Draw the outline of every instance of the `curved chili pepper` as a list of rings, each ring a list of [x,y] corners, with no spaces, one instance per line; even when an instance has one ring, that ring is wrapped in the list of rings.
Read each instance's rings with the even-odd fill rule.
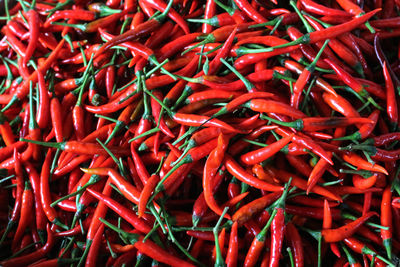
[[[348,224],[338,228],[334,229],[324,229],[320,232],[322,236],[326,242],[337,242],[350,237],[357,231],[357,228],[374,215],[376,215],[376,213],[372,212],[368,212],[368,213],[364,215],[356,220]]]
[[[293,178],[291,183],[294,187],[295,186],[304,190],[307,190],[307,182],[296,175],[295,175],[283,170],[279,170],[271,167],[269,170],[284,182],[290,181],[289,180],[289,178]],[[337,201],[342,201],[340,197],[333,191],[331,191],[323,187],[316,185],[316,187],[315,185],[311,191],[312,192],[313,192]]]
[[[52,150],[48,149],[45,160],[43,164],[42,169],[40,176],[40,198],[43,208],[43,210],[49,221],[59,226],[64,228],[65,226],[60,221],[58,217],[58,215],[55,209],[50,205],[52,201],[51,198],[51,194],[50,189],[49,180],[51,176],[50,170],[52,158]]]
[[[310,138],[305,136],[300,136],[299,133],[295,135],[294,135],[291,141],[303,147],[305,147],[311,150],[325,160],[330,164],[333,165],[333,163],[331,159],[329,154],[325,151],[316,143]],[[287,136],[291,134],[290,132],[282,128],[277,128],[276,131],[279,135],[283,136]]]
[[[376,252],[365,244],[366,243],[362,242],[355,238],[349,237],[351,238],[346,238],[344,239],[344,243],[351,249],[356,252],[360,254],[366,254],[371,261],[372,259],[376,253]],[[379,258],[375,258],[375,263],[380,266],[384,266],[384,262],[378,257]]]
[[[232,220],[237,223],[238,223],[240,227],[242,225],[252,217],[252,216],[265,208],[280,197],[280,192],[276,192],[274,193],[268,194],[262,197],[252,201],[245,205],[244,205],[237,210],[232,217]]]
[[[99,200],[102,201],[110,208],[120,215],[133,226],[138,230],[144,233],[148,233],[151,229],[149,226],[132,211],[122,205],[114,200],[108,197],[89,188],[88,187],[88,192],[93,196]]]
[[[246,0],[235,0],[236,5],[242,10],[246,13],[246,15],[250,17],[253,20],[258,23],[263,23],[267,22],[267,20]]]
[[[23,58],[23,62],[26,66],[27,63],[31,58],[37,46],[39,37],[39,30],[40,20],[39,15],[35,10],[31,9],[26,13],[26,14],[29,26],[29,33],[30,39],[29,43],[25,52],[25,57]]]
[[[261,162],[269,158],[278,152],[285,146],[289,143],[294,135],[295,134],[291,134],[291,135],[285,137],[281,139],[276,142],[269,145],[263,148],[258,149],[254,151],[249,152],[241,156],[241,161],[242,161],[248,165],[253,165]]]
[[[301,0],[301,4],[302,4],[306,11],[316,14],[326,16],[337,16],[341,17],[343,16],[347,17],[351,15],[350,14],[344,11],[337,9],[327,7],[314,2],[311,0]]]
[[[18,87],[14,95],[10,101],[7,105],[3,110],[4,110],[10,107],[15,104],[18,100],[21,100],[25,98],[29,93],[30,83],[36,83],[38,78],[37,73],[38,72],[33,72],[29,77],[29,78],[25,80],[23,84]],[[44,64],[39,65],[38,70],[44,73],[48,70],[57,58],[59,53],[61,50],[64,44],[65,40],[63,38],[58,44],[57,46],[46,59],[43,63]]]
[[[247,106],[254,111],[259,112],[272,113],[276,113],[293,117],[294,118],[304,118],[305,116],[302,112],[294,108],[293,108],[286,104],[281,102],[270,100],[254,99],[250,101],[245,105]]]
[[[203,187],[204,197],[206,202],[210,209],[214,211],[217,215],[221,215],[223,210],[219,207],[214,198],[213,193],[213,181],[217,173],[218,169],[224,158],[225,152],[227,148],[229,141],[229,136],[220,134],[218,138],[218,143],[216,148],[212,151],[205,164],[203,174]],[[230,217],[227,213],[225,216],[230,220]]]
[[[352,181],[354,186],[360,189],[366,189],[370,188],[375,185],[375,184],[377,180],[377,174],[373,174],[370,176],[365,178],[360,175],[356,174],[355,173],[352,177]]]
[[[344,153],[342,157],[343,157],[343,159],[349,163],[354,165],[361,169],[372,171],[380,172],[385,174],[388,175],[388,173],[382,166],[375,164],[370,163],[366,161],[354,153]]]
[[[97,231],[95,235],[92,243],[89,250],[86,261],[85,266],[96,266],[96,264],[98,257],[99,250],[102,243],[102,237],[104,230],[104,225],[101,225]]]
[[[169,1],[169,2],[163,13],[157,16],[150,20],[139,25],[135,28],[115,37],[100,48],[96,53],[94,57],[96,57],[105,52],[113,46],[144,36],[159,27],[161,22],[164,20],[170,9],[173,1]]]
[[[224,164],[226,167],[228,172],[229,172],[233,175],[238,179],[245,183],[246,183],[256,188],[268,191],[281,191],[282,187],[275,185],[270,184],[264,181],[258,179],[254,177],[248,173],[236,162],[235,162],[233,158],[228,155],[225,156]]]
[[[43,25],[43,27],[50,27],[52,23],[58,20],[63,19],[75,19],[87,21],[91,21],[95,19],[96,18],[96,14],[95,13],[91,11],[82,10],[76,11],[78,10],[59,10],[53,13],[46,21]]]

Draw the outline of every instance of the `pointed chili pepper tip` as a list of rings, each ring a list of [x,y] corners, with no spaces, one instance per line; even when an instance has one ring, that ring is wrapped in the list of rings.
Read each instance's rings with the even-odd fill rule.
[[[86,173],[89,172],[90,169],[88,168],[80,168],[80,170]]]

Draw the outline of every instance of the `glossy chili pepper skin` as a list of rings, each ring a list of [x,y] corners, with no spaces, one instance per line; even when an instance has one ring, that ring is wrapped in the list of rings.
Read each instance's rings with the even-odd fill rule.
[[[342,240],[352,235],[362,223],[366,221],[375,214],[371,211],[353,222],[341,227],[342,228],[332,229],[323,229],[321,233],[323,237],[326,242],[337,242]]]

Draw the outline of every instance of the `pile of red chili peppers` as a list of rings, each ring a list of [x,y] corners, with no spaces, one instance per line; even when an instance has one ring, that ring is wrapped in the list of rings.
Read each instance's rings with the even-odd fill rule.
[[[399,124],[400,78],[400,1],[390,0],[280,1],[236,0],[109,0],[102,2],[79,0],[18,0],[14,4],[4,0],[0,48],[0,266],[9,266],[280,266],[398,266],[400,251],[400,131]]]

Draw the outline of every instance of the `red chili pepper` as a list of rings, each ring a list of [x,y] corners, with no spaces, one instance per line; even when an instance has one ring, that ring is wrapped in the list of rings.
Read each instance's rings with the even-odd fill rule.
[[[241,156],[241,161],[247,164],[248,165],[253,165],[262,162],[267,159],[269,158],[278,152],[285,146],[289,143],[294,135],[295,134],[291,134],[291,135],[285,137],[272,144],[269,145],[263,148],[258,149],[254,151],[249,152]]]
[[[22,237],[25,230],[28,226],[31,220],[29,216],[30,216],[32,209],[34,198],[33,194],[28,182],[26,182],[24,191],[22,195],[22,201],[21,205],[20,218],[17,229],[14,235],[14,237],[12,243],[12,248],[15,248]]]
[[[229,243],[227,251],[226,259],[225,261],[227,266],[230,267],[234,267],[237,265],[238,249],[238,241],[239,243],[238,235],[237,230],[238,232],[238,226],[237,222],[234,222],[231,228]]]
[[[353,185],[358,188],[361,189],[366,189],[370,188],[375,185],[375,184],[377,180],[377,174],[373,174],[370,176],[366,178],[363,177],[357,174],[354,174],[352,178]]]
[[[101,201],[102,201],[110,208],[120,215],[134,227],[138,230],[142,232],[147,234],[151,229],[148,225],[133,212],[116,201],[102,194],[88,188],[88,192],[96,198]]]
[[[276,192],[274,193],[268,194],[262,197],[252,201],[245,205],[244,205],[236,211],[232,217],[233,221],[239,224],[239,226],[243,225],[246,221],[250,220],[252,216],[253,216],[259,212],[264,209],[269,205],[276,200],[277,200],[280,195],[280,192]]]
[[[41,259],[53,248],[55,241],[52,231],[49,224],[47,226],[47,241],[45,245],[39,249],[34,252],[21,256],[7,260],[1,262],[1,265],[6,267],[10,266],[25,266],[40,259]]]
[[[212,151],[205,164],[203,174],[203,187],[204,197],[206,202],[210,209],[214,211],[216,214],[221,215],[223,210],[219,207],[214,198],[213,193],[213,181],[217,173],[218,169],[222,162],[229,142],[229,136],[220,134],[218,138],[218,143],[216,148]],[[230,219],[230,215],[226,214],[226,218]]]
[[[143,189],[140,194],[139,200],[138,211],[139,218],[143,216],[146,209],[146,205],[153,191],[158,183],[160,179],[158,175],[154,175],[154,173],[147,181],[145,184]]]
[[[95,57],[96,57],[103,53],[109,49],[113,46],[144,36],[159,27],[161,22],[163,21],[170,10],[172,2],[171,0],[168,5],[163,12],[163,13],[158,16],[155,17],[150,20],[139,25],[135,28],[115,37],[104,45],[96,52]]]
[[[287,222],[286,227],[285,236],[288,241],[293,253],[294,259],[294,266],[299,267],[303,266],[304,264],[304,251],[301,237],[298,231],[292,222]]]
[[[382,241],[387,253],[389,259],[393,258],[392,257],[392,227],[393,229],[392,222],[392,216],[391,203],[392,195],[391,188],[387,186],[383,192],[381,206],[381,214],[380,218],[381,222],[381,225],[390,229],[381,229],[381,235]]]
[[[289,181],[290,176],[292,179],[292,181],[291,185],[295,186],[304,190],[307,190],[307,182],[296,175],[290,173],[283,170],[273,169],[275,168],[269,168],[269,170],[281,180],[285,182]],[[317,185],[310,191],[319,194],[333,200],[339,201],[341,202],[342,201],[340,197],[333,191],[331,191],[323,187]]]
[[[285,213],[284,215],[285,207],[285,202],[291,180],[290,179],[286,185],[285,184],[285,189],[281,197],[278,201],[277,205],[271,215],[270,221],[272,218],[271,229],[271,241],[270,250],[271,248],[269,266],[279,266],[280,255],[281,253],[281,249],[284,237],[285,228]]]
[[[389,72],[385,61],[384,63],[383,70],[386,86],[386,97],[387,113],[389,117],[389,119],[393,122],[397,122],[398,120],[397,103],[395,94],[394,87],[391,76]]]
[[[375,263],[379,266],[384,266],[384,264],[382,260],[373,256],[376,255],[376,252],[365,244],[365,243],[360,241],[355,238],[346,238],[345,240],[344,238],[344,243],[351,249],[356,252],[360,254],[366,254],[369,259],[372,260],[373,257],[375,261]]]
[[[299,133],[295,135],[294,135],[291,141],[301,146],[305,147],[309,149],[318,155],[332,165],[334,164],[330,158],[330,155],[325,151],[316,143],[310,138],[303,135],[302,137]],[[277,133],[282,136],[287,136],[291,134],[290,132],[282,128],[277,128]]]
[[[352,153],[344,153],[343,156],[342,156],[345,161],[356,166],[361,169],[372,171],[380,172],[385,174],[388,175],[388,172],[381,166],[368,162],[357,155],[358,154]]]
[[[341,17],[345,16],[346,17],[350,16],[350,14],[341,10],[327,7],[323,5],[321,5],[310,0],[301,0],[301,3],[302,5],[308,12],[313,13],[318,15],[329,16],[337,16]]]
[[[31,82],[36,83],[38,78],[37,73],[38,72],[33,72],[29,77],[29,78],[25,80],[23,84],[18,87],[13,97],[10,101],[7,106],[8,107],[12,106],[16,101],[24,99],[27,96],[29,92],[29,87]],[[57,46],[46,59],[38,68],[39,72],[45,73],[51,66],[57,58],[59,53],[61,50],[64,44],[65,40],[63,39],[62,39]]]
[[[371,217],[377,213],[372,212],[368,212],[368,213],[364,215],[358,219],[348,224],[338,228],[334,229],[324,229],[320,232],[322,236],[326,242],[337,242],[349,237],[353,235],[354,232],[356,232],[357,228],[365,222]]]
[[[42,204],[43,210],[45,214],[49,221],[61,227],[66,227],[60,221],[58,217],[58,215],[56,211],[50,204],[52,203],[51,196],[49,181],[51,176],[50,171],[52,156],[52,150],[48,149],[45,160],[43,164],[42,169],[40,176],[40,200]]]
[[[282,187],[270,184],[264,181],[260,180],[259,180],[248,173],[236,162],[230,156],[226,155],[225,157],[224,164],[229,172],[238,179],[245,183],[246,183],[256,188],[268,191],[281,191]]]
[[[31,9],[26,13],[26,14],[29,26],[29,33],[30,39],[29,43],[25,52],[25,57],[22,59],[25,66],[31,58],[37,46],[39,37],[39,32],[40,20],[39,15],[35,10]]]

